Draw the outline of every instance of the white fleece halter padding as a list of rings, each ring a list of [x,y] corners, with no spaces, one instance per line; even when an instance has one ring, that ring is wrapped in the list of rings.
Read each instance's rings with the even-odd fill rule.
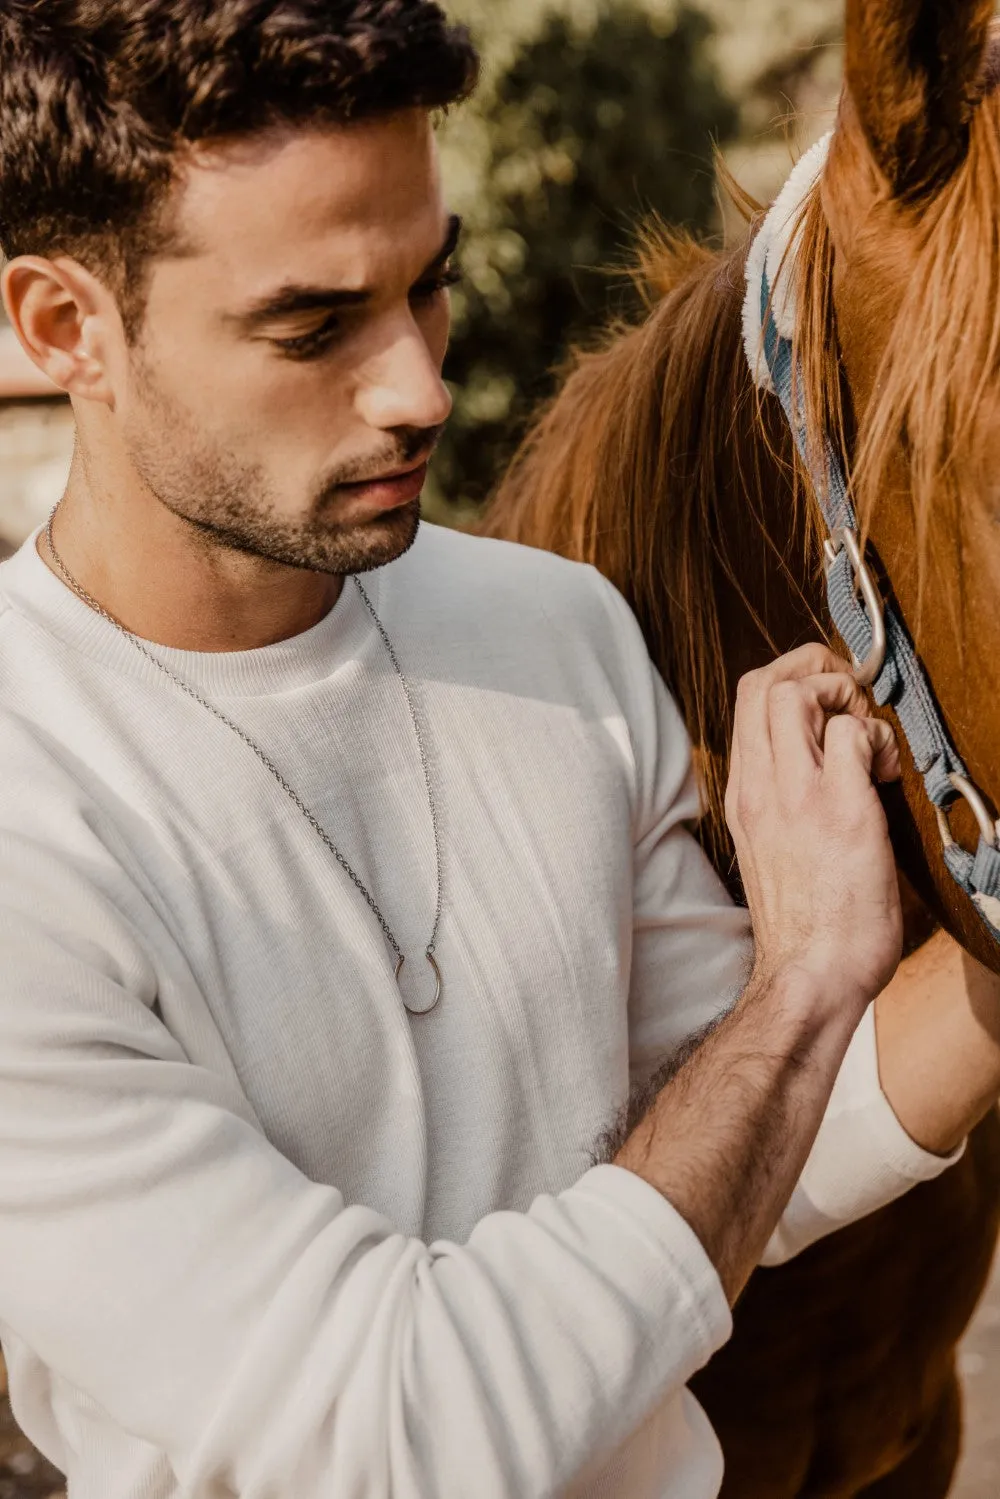
[[[796,318],[794,264],[798,240],[801,233],[801,210],[824,169],[833,135],[832,130],[812,147],[798,162],[755,237],[746,265],[747,290],[743,318],[746,353],[756,383],[763,390],[773,389],[762,346],[761,288],[765,272],[772,291],[772,310],[781,337],[790,339],[794,336]]]

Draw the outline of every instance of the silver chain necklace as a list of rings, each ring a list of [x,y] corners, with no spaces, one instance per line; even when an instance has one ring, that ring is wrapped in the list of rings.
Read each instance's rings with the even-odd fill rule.
[[[166,666],[130,631],[82,588],[69,571],[55,547],[51,533],[58,502],[48,517],[46,538],[51,554],[68,586],[88,605],[117,629],[149,660],[181,689],[237,735],[254,753],[296,805],[344,870],[375,916],[396,958],[394,975],[398,984],[405,960],[401,948],[374,898],[312,813],[265,753],[247,733]],[[427,1014],[436,1007],[442,995],[442,975],[435,957],[436,942],[442,913],[442,882],[440,838],[428,758],[410,686],[401,668],[387,633],[359,579],[354,575],[353,580],[386,648],[389,657],[402,685],[413,726],[423,771],[432,823],[436,865],[437,895],[433,929],[425,954],[435,979],[435,991],[432,1001],[422,1004],[403,1000],[410,1014]]]

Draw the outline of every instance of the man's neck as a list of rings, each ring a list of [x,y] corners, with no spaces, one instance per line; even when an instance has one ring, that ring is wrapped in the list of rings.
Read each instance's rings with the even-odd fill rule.
[[[157,503],[131,508],[127,523],[122,508],[91,503],[76,456],[66,493],[53,522],[53,537],[59,556],[76,582],[122,624],[140,638],[173,648],[204,652],[229,652],[253,649],[295,637],[316,625],[336,604],[343,586],[343,578],[270,562],[209,544],[191,527]],[[62,582],[66,581],[50,550],[43,530],[36,545],[41,559]]]

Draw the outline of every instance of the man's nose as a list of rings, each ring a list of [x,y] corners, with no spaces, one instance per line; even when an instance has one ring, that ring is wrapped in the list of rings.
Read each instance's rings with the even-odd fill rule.
[[[412,322],[409,327],[402,329],[371,365],[361,386],[358,398],[361,414],[368,425],[381,430],[403,428],[428,429],[443,426],[451,412],[453,401],[442,377],[439,363],[416,324]]]

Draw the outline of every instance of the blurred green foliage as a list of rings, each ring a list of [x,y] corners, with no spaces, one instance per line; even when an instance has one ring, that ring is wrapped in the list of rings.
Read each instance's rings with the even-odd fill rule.
[[[710,20],[693,5],[653,0],[564,0],[561,6],[533,1],[533,17],[509,0],[458,0],[451,8],[470,22],[484,52],[486,75],[480,98],[456,113],[443,129],[444,170],[453,203],[466,216],[466,235],[460,261],[466,280],[453,296],[454,334],[446,372],[457,399],[451,425],[439,451],[427,500],[433,519],[467,520],[495,483],[531,409],[552,389],[552,372],[572,345],[603,324],[609,313],[631,311],[634,297],[625,271],[636,222],[651,213],[702,231],[714,225],[716,210],[711,144],[736,134],[739,113],[715,71]],[[517,40],[518,18],[528,35]]]

